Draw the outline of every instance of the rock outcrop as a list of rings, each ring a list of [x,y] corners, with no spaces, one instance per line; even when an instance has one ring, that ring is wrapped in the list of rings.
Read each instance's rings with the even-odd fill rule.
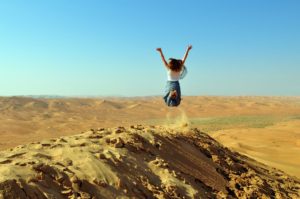
[[[300,181],[296,178],[289,176],[283,172],[259,163],[247,157],[231,151],[220,144],[206,134],[196,129],[172,129],[160,126],[139,126],[92,129],[77,135],[52,139],[20,146],[12,149],[0,152],[0,198],[8,199],[25,198],[35,198],[39,199],[46,198],[107,198],[300,198]]]

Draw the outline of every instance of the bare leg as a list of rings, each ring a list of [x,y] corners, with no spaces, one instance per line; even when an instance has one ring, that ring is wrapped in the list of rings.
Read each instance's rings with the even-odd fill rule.
[[[176,90],[172,90],[172,92],[171,90],[169,95],[171,99],[176,99],[177,95],[177,91]]]

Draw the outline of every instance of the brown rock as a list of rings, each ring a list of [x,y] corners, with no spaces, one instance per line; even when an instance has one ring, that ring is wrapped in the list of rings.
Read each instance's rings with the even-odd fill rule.
[[[68,195],[72,194],[72,189],[69,189],[61,191],[61,194],[66,195]]]
[[[106,156],[102,153],[97,153],[96,156],[97,158],[102,159],[106,159]]]
[[[118,140],[114,138],[110,140],[110,142],[111,144],[115,144],[117,141]]]
[[[49,143],[42,143],[41,145],[44,147],[51,146],[51,144]]]
[[[218,162],[219,160],[218,156],[216,155],[212,155],[212,158],[213,162]]]
[[[16,182],[16,180],[7,180],[5,181],[0,183],[0,198],[7,199],[15,199],[19,198],[23,199],[27,198],[25,193]]]
[[[64,183],[62,182],[66,179],[61,175],[60,175],[56,177],[56,181],[60,183]]]
[[[39,188],[29,185],[27,182],[21,179],[19,179],[18,183],[20,184],[20,188],[21,186],[24,192],[25,192],[27,197],[25,198],[36,199],[46,199],[46,197]],[[1,194],[0,197],[1,199]]]
[[[107,183],[104,181],[97,178],[94,178],[93,181],[94,183],[102,187],[107,187]]]
[[[40,181],[45,179],[45,174],[42,172],[38,172],[40,173],[36,174],[35,178]]]
[[[26,180],[27,183],[31,183],[31,182],[35,183],[39,181],[38,180],[36,177],[31,176],[30,178],[29,176]],[[0,198],[1,198],[1,197],[0,196]]]
[[[123,139],[119,138],[118,138],[114,146],[114,147],[119,148],[120,148],[124,147],[124,143]]]
[[[11,160],[7,159],[0,159],[0,164],[7,164],[13,162]]]
[[[119,127],[113,131],[115,132],[113,133],[117,134],[121,133],[125,131],[125,128],[123,127]]]
[[[68,141],[63,138],[59,138],[58,141],[61,142],[68,143],[66,142]]]
[[[21,163],[18,165],[23,167],[27,165],[27,163]]]
[[[81,197],[79,198],[84,199],[91,199],[92,197],[89,193],[83,192],[79,192],[79,193]]]
[[[88,138],[91,139],[100,139],[104,136],[100,135],[96,135],[98,134],[94,135],[89,135]]]
[[[77,192],[80,191],[80,186],[82,186],[78,183],[73,183],[72,186],[73,190]]]
[[[70,181],[73,183],[79,183],[80,181],[76,175],[75,175],[71,177]]]

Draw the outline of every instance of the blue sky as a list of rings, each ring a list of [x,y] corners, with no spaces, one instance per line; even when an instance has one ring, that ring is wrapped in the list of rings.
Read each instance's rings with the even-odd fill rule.
[[[103,95],[135,96],[162,95],[166,80],[166,73],[155,47],[161,47],[166,57],[182,58],[188,44],[194,45],[186,62],[189,72],[181,83],[183,95],[300,95],[300,1],[296,0],[230,0],[226,1],[220,0],[189,0],[185,1],[173,0],[158,0],[146,1],[136,0],[84,1],[58,0],[46,1],[28,0],[0,1],[0,96],[15,95]]]

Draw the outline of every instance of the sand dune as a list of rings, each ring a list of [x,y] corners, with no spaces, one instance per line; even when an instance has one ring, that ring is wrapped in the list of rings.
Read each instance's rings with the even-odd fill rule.
[[[38,98],[16,97],[0,97],[0,151],[27,143],[70,135],[92,128],[117,126],[121,125],[126,126],[139,124],[150,125],[164,125],[178,127],[177,122],[185,123],[209,133],[227,147],[252,157],[270,166],[275,167],[300,178],[299,161],[299,145],[300,97],[260,97],[250,96],[228,97],[200,96],[189,97],[183,96],[181,107],[174,109],[166,107],[161,97],[111,98]]]
[[[143,106],[139,103],[135,104],[133,104],[126,107],[126,108],[130,109],[137,108]]]
[[[254,158],[259,161],[272,166],[283,170],[287,172],[291,175],[300,176],[300,149],[299,145],[300,139],[300,121],[298,120],[291,121],[281,122],[275,125],[269,126],[265,128],[259,130],[255,128],[235,129],[216,131],[211,135],[220,142],[224,144],[234,150]]]
[[[0,198],[67,198],[198,198],[296,198],[300,197],[300,181],[278,170],[270,168],[255,161],[225,148],[210,137],[197,129],[181,128],[168,128],[160,126],[142,126],[138,125],[127,128],[122,127],[114,128],[104,128],[94,129],[80,134],[41,141],[19,146],[10,150],[0,152]]]
[[[108,100],[102,100],[99,105],[100,105],[99,107],[103,108],[107,109],[105,108],[112,109],[122,109],[124,106],[120,103]]]

